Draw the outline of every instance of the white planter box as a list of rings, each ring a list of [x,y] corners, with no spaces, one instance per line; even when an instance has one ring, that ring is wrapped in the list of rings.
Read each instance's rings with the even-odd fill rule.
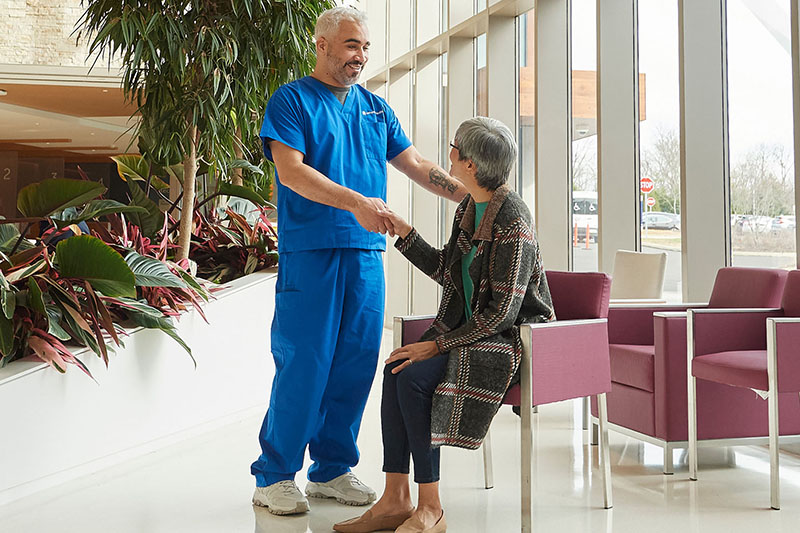
[[[38,491],[179,441],[231,421],[236,414],[258,406],[266,409],[274,369],[269,347],[269,332],[273,314],[276,274],[273,270],[256,273],[229,283],[204,308],[209,325],[194,311],[184,314],[178,322],[179,333],[191,347],[198,366],[195,370],[189,356],[175,341],[160,331],[137,329],[122,341],[126,346],[110,357],[109,369],[92,352],[82,351],[79,356],[95,377],[99,385],[72,365],[64,376],[37,360],[16,361],[0,371],[0,505]]]

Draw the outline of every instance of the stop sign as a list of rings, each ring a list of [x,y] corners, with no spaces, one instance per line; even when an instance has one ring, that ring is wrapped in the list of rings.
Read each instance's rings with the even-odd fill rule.
[[[648,194],[654,190],[654,182],[651,178],[647,177],[642,177],[640,180],[640,189],[643,194]]]
[[[653,197],[648,197],[646,201],[646,205],[649,207],[653,207],[656,203],[656,199]]]

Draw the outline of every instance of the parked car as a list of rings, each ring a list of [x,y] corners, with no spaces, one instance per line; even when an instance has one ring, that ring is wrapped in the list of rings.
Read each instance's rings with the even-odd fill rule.
[[[767,216],[749,215],[739,215],[734,228],[737,228],[745,233],[762,233],[769,232],[772,227],[772,218]]]
[[[788,230],[792,230],[796,228],[796,219],[794,215],[779,215],[772,219],[771,226],[772,231]]]
[[[681,227],[680,215],[672,213],[660,212],[646,212],[642,216],[642,227],[648,229],[658,229],[679,231]]]

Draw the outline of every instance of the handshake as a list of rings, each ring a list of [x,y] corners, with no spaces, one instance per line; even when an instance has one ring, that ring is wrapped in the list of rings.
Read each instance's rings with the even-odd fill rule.
[[[413,228],[404,219],[390,209],[388,207],[382,199],[372,197],[368,198],[364,197],[352,211],[360,225],[369,231],[384,234],[388,233],[390,237],[398,236],[404,239]]]

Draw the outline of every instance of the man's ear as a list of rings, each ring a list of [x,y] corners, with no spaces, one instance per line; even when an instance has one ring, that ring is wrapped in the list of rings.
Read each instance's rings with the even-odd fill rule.
[[[321,36],[317,39],[316,43],[316,47],[318,51],[325,51],[327,47],[327,42],[325,38]]]

